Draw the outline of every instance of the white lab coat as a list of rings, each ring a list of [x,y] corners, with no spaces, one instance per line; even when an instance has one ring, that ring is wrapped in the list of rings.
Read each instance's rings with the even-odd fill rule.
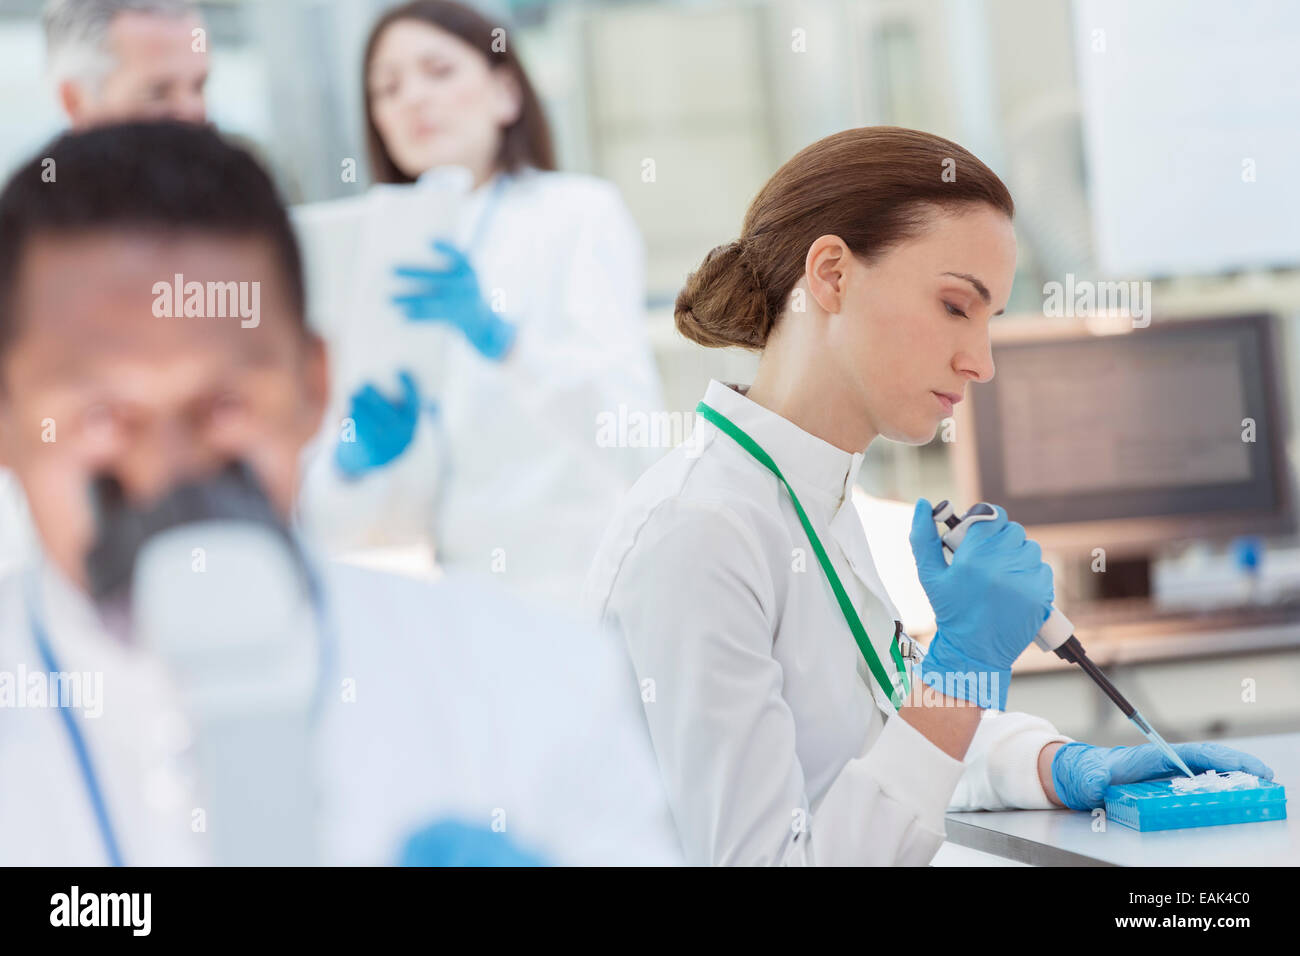
[[[680,854],[625,659],[608,640],[511,599],[491,579],[449,576],[433,584],[338,564],[325,568],[325,590],[339,645],[318,727],[323,863],[394,864],[405,839],[420,827],[449,816],[480,827],[501,827],[517,846],[560,864],[680,863]],[[183,754],[189,730],[181,701],[161,663],[103,633],[88,599],[46,564],[39,577],[47,633],[61,670],[103,673],[102,716],[73,718],[81,724],[126,864],[201,864],[208,860],[204,837],[191,831],[192,808],[202,806]],[[53,709],[5,709],[0,728],[0,864],[101,865],[108,860],[61,715]],[[43,671],[26,615],[20,576],[0,580],[0,674]],[[344,679],[354,700],[344,700]]]
[[[519,329],[513,350],[501,364],[485,359],[452,328],[440,340],[446,352],[435,395],[441,414],[423,416],[411,447],[390,465],[353,481],[344,480],[332,463],[347,396],[342,395],[310,465],[302,504],[304,524],[333,550],[386,544],[414,526],[431,537],[442,567],[494,572],[510,589],[575,608],[599,538],[620,497],[657,454],[646,449],[599,447],[596,430],[601,413],[617,416],[620,404],[632,411],[659,411],[662,401],[644,318],[644,245],[615,187],[601,180],[573,174],[527,170],[510,177],[494,199],[490,181],[464,198],[456,242],[469,251],[483,291]],[[393,371],[415,361],[410,354],[391,356]],[[396,394],[395,377],[377,384],[390,395]]]
[[[644,708],[688,863],[696,864],[927,864],[943,841],[946,808],[1050,807],[1037,776],[1037,753],[1051,740],[1067,741],[1046,720],[1021,713],[985,713],[963,763],[952,758],[899,717],[866,665],[804,533],[783,485],[730,438],[699,417],[692,438],[653,467],[633,488],[602,543],[584,595],[584,605],[625,638],[641,685]],[[851,494],[863,457],[837,449],[715,380],[704,399],[763,446],[794,487],[886,668],[898,613],[881,584]]]

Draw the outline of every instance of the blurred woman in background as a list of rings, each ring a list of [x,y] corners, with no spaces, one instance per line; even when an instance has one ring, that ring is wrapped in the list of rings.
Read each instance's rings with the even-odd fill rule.
[[[416,0],[385,12],[372,29],[364,54],[366,130],[373,178],[380,183],[459,182],[464,192],[456,238],[429,234],[428,264],[393,263],[404,292],[394,300],[410,324],[440,323],[451,331],[435,393],[406,368],[412,355],[392,354],[392,381],[367,383],[347,397],[347,414],[356,429],[327,451],[308,490],[307,525],[335,546],[355,543],[380,511],[428,524],[439,564],[498,573],[507,586],[572,605],[600,536],[621,494],[650,462],[642,450],[601,448],[596,441],[598,416],[627,407],[651,412],[662,404],[644,319],[644,248],[617,188],[599,179],[556,171],[549,129],[535,92],[514,51],[514,37],[466,6],[440,0]],[[347,317],[364,327],[367,314]]]

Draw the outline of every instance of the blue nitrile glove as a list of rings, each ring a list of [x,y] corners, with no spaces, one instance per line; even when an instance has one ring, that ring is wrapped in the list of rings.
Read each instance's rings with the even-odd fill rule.
[[[349,417],[353,418],[355,441],[340,440],[336,447],[335,458],[337,467],[347,478],[355,478],[389,463],[403,453],[412,441],[420,409],[420,400],[416,385],[408,371],[398,373],[403,395],[395,400],[388,399],[371,384],[366,384],[352,395]]]
[[[392,297],[393,301],[405,314],[408,320],[446,322],[460,329],[472,345],[485,357],[492,360],[501,360],[509,350],[515,338],[516,327],[496,314],[482,297],[476,272],[466,256],[452,244],[437,239],[432,247],[448,259],[448,266],[444,269],[408,266],[397,266],[394,271],[398,277],[416,280],[419,284],[416,292]]]
[[[1104,792],[1109,786],[1167,777],[1171,774],[1185,776],[1154,743],[1128,747],[1102,748],[1072,741],[1060,747],[1053,759],[1051,767],[1053,784],[1058,798],[1067,807],[1078,810],[1089,810],[1104,805]],[[1274,771],[1256,757],[1230,747],[1213,743],[1187,743],[1171,745],[1193,773],[1243,771],[1266,780],[1272,780]]]
[[[919,668],[922,681],[947,695],[971,701],[985,708],[1005,710],[1012,664],[1031,641],[1049,615],[1054,596],[1051,569],[1042,562],[1040,545],[1027,539],[1022,525],[1008,521],[1004,509],[995,506],[997,518],[971,525],[949,566],[928,500],[917,500],[910,537],[921,583],[935,612],[937,631]]]
[[[437,866],[474,867],[540,867],[548,865],[543,859],[520,849],[502,832],[448,820],[435,823],[413,834],[407,841],[401,853],[399,865],[427,867]]]

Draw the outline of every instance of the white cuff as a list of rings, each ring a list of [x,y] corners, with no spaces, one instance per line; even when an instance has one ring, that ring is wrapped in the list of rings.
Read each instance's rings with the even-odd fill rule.
[[[1026,729],[998,743],[988,757],[988,773],[990,782],[1007,806],[1022,809],[1048,809],[1059,808],[1049,798],[1043,788],[1038,771],[1038,758],[1043,747],[1052,742],[1071,742],[1072,738],[1063,735],[1030,728]]]
[[[940,834],[945,832],[943,819],[951,798],[964,770],[964,763],[947,754],[917,729],[896,713],[888,719],[880,735],[861,759],[863,767],[876,781],[882,791],[905,805],[915,806],[919,822]]]

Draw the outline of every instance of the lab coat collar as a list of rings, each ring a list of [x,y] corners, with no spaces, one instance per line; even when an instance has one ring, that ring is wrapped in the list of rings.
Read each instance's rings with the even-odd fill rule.
[[[113,673],[142,659],[143,653],[114,637],[103,624],[90,596],[70,580],[44,552],[39,551],[25,573],[28,577],[24,589],[24,600],[35,605],[24,609],[25,624],[29,610],[37,616],[61,668],[71,671],[96,671]],[[28,634],[28,639],[35,650],[35,634]]]
[[[771,456],[788,481],[797,486],[805,509],[814,503],[802,500],[806,492],[814,492],[823,518],[828,520],[845,502],[851,503],[852,491],[864,459],[864,453],[849,453],[802,429],[793,423],[750,399],[737,387],[711,379],[704,397],[706,403],[727,417],[750,436]]]
[[[465,166],[449,165],[430,168],[416,179],[416,188],[426,190],[444,190],[460,199],[461,206],[459,214],[460,222],[455,239],[457,244],[472,255],[481,238],[482,228],[492,216],[492,205],[500,200],[500,192],[508,189],[516,174],[498,169],[478,186],[473,186],[473,173]]]
[[[466,193],[470,191],[473,183],[473,174],[467,167],[456,165],[434,166],[418,176],[416,180],[417,187],[422,188],[446,189],[456,193]]]
[[[99,629],[99,620],[90,597],[78,587],[47,557],[42,553],[38,559],[37,569],[39,592],[39,608],[43,613],[46,624],[52,630],[86,633]]]
[[[416,178],[417,187],[423,189],[444,189],[457,194],[462,194],[471,199],[482,199],[489,194],[498,180],[508,180],[512,174],[502,170],[496,171],[477,187],[473,186],[473,174],[469,168],[457,165],[434,166]]]

